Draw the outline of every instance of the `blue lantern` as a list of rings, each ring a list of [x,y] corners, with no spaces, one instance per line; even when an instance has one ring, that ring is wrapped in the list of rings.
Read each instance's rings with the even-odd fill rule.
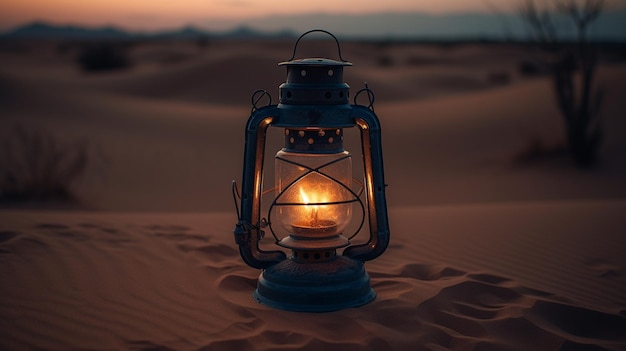
[[[278,64],[287,68],[287,80],[279,86],[280,100],[279,104],[257,107],[258,101],[268,92],[258,91],[252,96],[253,109],[246,126],[243,175],[240,195],[233,181],[233,192],[240,200],[234,236],[244,262],[250,266],[262,270],[254,297],[260,303],[276,308],[293,311],[324,312],[359,306],[371,301],[376,297],[363,263],[381,255],[387,247],[389,240],[389,229],[386,205],[380,122],[373,109],[374,94],[367,86],[355,95],[354,104],[349,103],[349,86],[343,82],[343,68],[353,65],[342,58],[340,44],[335,36],[324,30],[312,30],[299,37],[294,46],[292,59]],[[262,185],[266,138],[268,127],[284,128],[285,147],[275,155],[275,178],[274,197],[266,217],[261,216]],[[336,42],[340,61],[324,58],[295,59],[298,44],[303,37],[313,32],[320,32],[330,35]],[[360,130],[364,180],[353,180],[351,154],[343,148],[343,129],[356,127]],[[362,228],[367,217],[370,234],[366,243],[351,246],[351,240]],[[259,243],[269,228],[279,248],[270,251],[262,250]],[[369,106],[356,105],[356,96],[365,91],[369,99]],[[358,228],[354,233],[344,233],[351,223]],[[289,257],[284,249],[290,250]]]

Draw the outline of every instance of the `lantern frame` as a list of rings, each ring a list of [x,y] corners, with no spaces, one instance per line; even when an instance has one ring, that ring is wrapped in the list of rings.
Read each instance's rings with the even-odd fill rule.
[[[246,124],[243,170],[238,220],[233,233],[242,258],[251,267],[263,270],[254,296],[260,302],[277,308],[298,311],[328,311],[361,305],[374,299],[375,294],[369,285],[369,277],[362,266],[364,262],[377,258],[386,250],[389,240],[389,227],[386,202],[381,133],[381,126],[373,107],[374,94],[367,86],[355,94],[353,105],[348,102],[349,86],[342,82],[324,85],[323,89],[336,89],[338,98],[327,104],[317,99],[319,87],[315,85],[293,84],[300,97],[288,98],[283,94],[290,84],[289,75],[302,68],[337,70],[341,80],[343,66],[353,65],[342,58],[338,39],[329,32],[322,30],[311,30],[301,35],[296,42],[292,58],[279,64],[287,66],[289,80],[281,85],[281,102],[276,105],[271,105],[271,97],[266,91],[258,91],[253,94],[251,115]],[[370,238],[363,244],[347,246],[337,258],[328,262],[308,264],[294,261],[281,250],[264,250],[259,247],[267,222],[261,215],[263,172],[268,127],[291,129],[329,129],[358,128],[360,133],[364,180],[363,187],[365,194]],[[321,32],[330,35],[336,42],[340,61],[319,58],[294,60],[298,44],[303,37],[311,32]],[[358,105],[356,99],[361,92],[368,92],[369,106]],[[257,103],[266,94],[270,100],[267,106],[257,107]],[[307,271],[309,276],[302,277],[302,270]],[[324,287],[324,281],[331,282]]]

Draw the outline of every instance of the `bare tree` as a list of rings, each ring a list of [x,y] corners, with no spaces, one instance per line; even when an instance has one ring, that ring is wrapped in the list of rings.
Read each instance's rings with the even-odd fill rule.
[[[552,0],[549,7],[538,7],[534,0],[524,0],[520,7],[520,14],[529,26],[535,42],[539,43],[542,48],[553,56],[550,65],[558,106],[564,119],[569,150],[579,166],[590,167],[595,163],[602,136],[602,131],[599,121],[599,112],[603,95],[601,90],[593,91],[593,81],[598,62],[595,48],[588,38],[588,29],[601,13],[604,7],[605,0]],[[573,42],[568,42],[561,37],[562,31],[559,20],[567,20],[574,27],[575,35]],[[580,70],[580,83],[576,84],[576,75]]]

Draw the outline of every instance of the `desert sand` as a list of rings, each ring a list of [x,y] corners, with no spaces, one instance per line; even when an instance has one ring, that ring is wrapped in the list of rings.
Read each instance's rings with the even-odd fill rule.
[[[134,44],[128,52],[132,66],[127,70],[85,74],[75,63],[78,47],[59,49],[59,43],[4,43],[0,55],[0,134],[8,141],[19,126],[52,134],[62,143],[85,142],[90,158],[82,177],[71,185],[76,202],[3,204],[0,220],[0,349],[18,350],[626,350],[626,133],[625,64],[614,60],[601,64],[597,80],[606,92],[601,111],[605,133],[598,166],[580,171],[563,151],[563,128],[547,76],[522,76],[517,64],[534,53],[527,48],[473,44],[443,45],[343,43],[343,56],[354,63],[344,76],[355,93],[366,81],[376,94],[375,108],[382,124],[391,238],[391,245],[381,257],[365,264],[378,298],[365,306],[329,313],[300,313],[275,310],[255,302],[252,297],[259,271],[244,265],[231,234],[236,220],[230,184],[241,177],[244,127],[250,112],[250,94],[257,89],[268,90],[276,103],[277,87],[284,79],[284,70],[275,64],[291,57],[292,41],[215,41],[204,47],[192,42]],[[301,49],[300,56],[335,57],[333,44],[313,42]],[[268,179],[272,180],[271,157],[281,146],[281,130],[270,132]],[[356,155],[360,146],[348,130],[346,147]],[[534,140],[541,140],[543,154],[528,158]]]

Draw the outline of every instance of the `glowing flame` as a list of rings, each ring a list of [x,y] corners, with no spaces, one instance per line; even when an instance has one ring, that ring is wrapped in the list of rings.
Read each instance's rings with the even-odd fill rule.
[[[300,194],[302,201],[306,204],[307,204],[311,201],[310,200],[306,193],[303,189],[304,188],[300,187]]]
[[[315,227],[319,225],[319,207],[321,206],[315,205],[307,205],[312,202],[315,203],[321,202],[316,199],[317,196],[313,196],[313,199],[309,198],[309,197],[302,187],[299,188],[301,198],[305,205],[305,212],[304,216],[309,218],[308,220],[311,226]],[[313,195],[318,195],[314,193]]]

